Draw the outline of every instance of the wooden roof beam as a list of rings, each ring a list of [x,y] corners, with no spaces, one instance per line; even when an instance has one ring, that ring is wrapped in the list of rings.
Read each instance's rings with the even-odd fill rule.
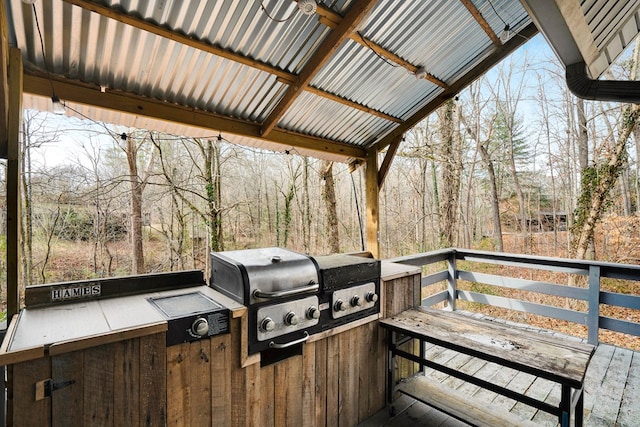
[[[380,151],[386,147],[399,137],[426,117],[441,105],[468,85],[527,41],[532,37],[537,34],[538,30],[532,22],[519,32],[516,36],[509,39],[506,43],[495,49],[492,53],[470,70],[453,85],[443,92],[437,97],[422,108],[411,117],[401,124],[375,144],[376,149]]]
[[[378,172],[378,186],[380,189],[383,185],[386,177],[399,146],[403,139],[403,134],[394,140],[389,146],[382,163]]]
[[[403,67],[410,72],[415,74],[419,67],[407,61],[357,32],[355,32],[350,35],[350,39],[365,47],[370,49],[382,57]],[[337,27],[343,19],[339,14],[324,6],[318,5],[317,13],[320,17],[320,22],[325,25],[333,29]],[[447,88],[448,86],[445,82],[441,80],[429,73],[426,72],[425,79],[443,88]]]
[[[53,77],[53,82],[58,96],[66,101],[78,103],[172,122],[269,141],[291,147],[331,153],[347,157],[366,159],[366,153],[364,149],[321,138],[276,128],[272,131],[268,137],[261,136],[260,132],[261,128],[260,124],[231,118],[217,114],[115,90],[110,90],[101,94],[99,86]],[[51,97],[51,85],[45,74],[40,75],[25,71],[24,80],[24,92]]]
[[[178,33],[167,28],[154,23],[95,2],[91,0],[63,0],[69,3],[125,24],[151,33],[189,46],[274,75],[284,84],[291,85],[296,81],[296,75],[271,65],[219,47],[187,35]],[[323,97],[361,110],[373,115],[395,122],[402,122],[399,119],[376,110],[360,105],[338,95],[332,94],[317,88],[308,88],[309,91]],[[335,16],[342,17],[334,12]]]
[[[93,0],[63,0],[66,2],[114,20],[165,38],[224,58],[274,75],[290,84],[295,82],[297,76],[294,74],[268,64],[216,46],[210,43],[185,34],[178,33],[168,28],[143,19],[134,15],[128,14],[123,11],[117,10],[99,3]]]
[[[355,29],[375,5],[376,0],[356,0],[351,6],[348,12],[338,26],[327,36],[318,49],[307,62],[302,69],[295,82],[289,87],[280,101],[275,107],[264,122],[261,131],[262,136],[266,136],[276,127],[277,123],[295,100],[309,84],[313,77],[319,72],[322,67],[331,57],[344,41],[351,36]]]
[[[460,0],[462,4],[466,7],[473,17],[478,23],[492,41],[495,46],[500,47],[502,43],[489,24],[471,0]]]

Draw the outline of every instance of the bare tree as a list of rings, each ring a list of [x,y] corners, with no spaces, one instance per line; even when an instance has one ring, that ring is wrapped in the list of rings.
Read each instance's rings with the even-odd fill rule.
[[[132,273],[137,274],[145,272],[144,259],[142,227],[143,221],[142,209],[143,197],[143,192],[147,184],[151,169],[154,162],[154,150],[151,151],[151,155],[147,157],[147,162],[142,174],[139,171],[138,164],[140,151],[146,140],[146,131],[140,135],[131,132],[128,134],[124,133],[117,136],[122,142],[118,146],[124,151],[127,160],[130,188],[130,221],[131,227],[130,232],[132,255]]]
[[[462,173],[461,147],[459,135],[456,131],[456,106],[454,101],[451,99],[437,110],[440,138],[439,151],[438,155],[440,160],[441,168],[439,196],[440,202],[440,238],[442,246],[449,247],[456,245],[461,172]]]
[[[332,253],[340,253],[340,245],[338,223],[338,218],[336,206],[336,198],[333,171],[333,162],[329,161],[323,161],[321,168],[321,179],[323,182],[322,195],[326,212],[326,230],[328,237],[329,248]]]

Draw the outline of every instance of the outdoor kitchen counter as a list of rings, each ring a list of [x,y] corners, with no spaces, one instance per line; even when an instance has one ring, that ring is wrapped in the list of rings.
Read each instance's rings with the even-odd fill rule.
[[[54,355],[138,337],[165,332],[167,328],[167,320],[149,303],[148,298],[169,296],[193,292],[201,292],[230,310],[230,318],[241,317],[247,309],[243,306],[207,286],[202,286],[104,299],[33,308],[24,308],[12,321],[8,329],[6,337],[0,348],[0,365],[7,365],[43,357],[47,354]]]

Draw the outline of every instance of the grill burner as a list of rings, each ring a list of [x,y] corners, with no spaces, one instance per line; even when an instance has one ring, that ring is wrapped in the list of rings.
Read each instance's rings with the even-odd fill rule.
[[[168,320],[167,341],[167,346],[194,341],[204,338],[229,332],[229,310],[200,292],[189,293],[163,297],[151,298],[147,300]]]
[[[211,278],[210,283],[212,287],[248,307],[248,350],[250,354],[262,352],[271,357],[272,352],[289,352],[296,354],[295,347],[299,347],[311,335],[379,312],[379,302],[380,262],[374,259],[342,254],[318,257],[307,256],[281,248],[264,248],[222,252],[212,252],[211,257]]]

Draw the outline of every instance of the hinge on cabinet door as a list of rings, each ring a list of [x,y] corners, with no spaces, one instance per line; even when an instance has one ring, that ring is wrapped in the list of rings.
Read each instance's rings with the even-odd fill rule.
[[[66,387],[75,383],[75,380],[63,381],[54,384],[52,379],[47,379],[35,383],[35,400],[38,401],[51,396],[52,392],[62,388]]]

